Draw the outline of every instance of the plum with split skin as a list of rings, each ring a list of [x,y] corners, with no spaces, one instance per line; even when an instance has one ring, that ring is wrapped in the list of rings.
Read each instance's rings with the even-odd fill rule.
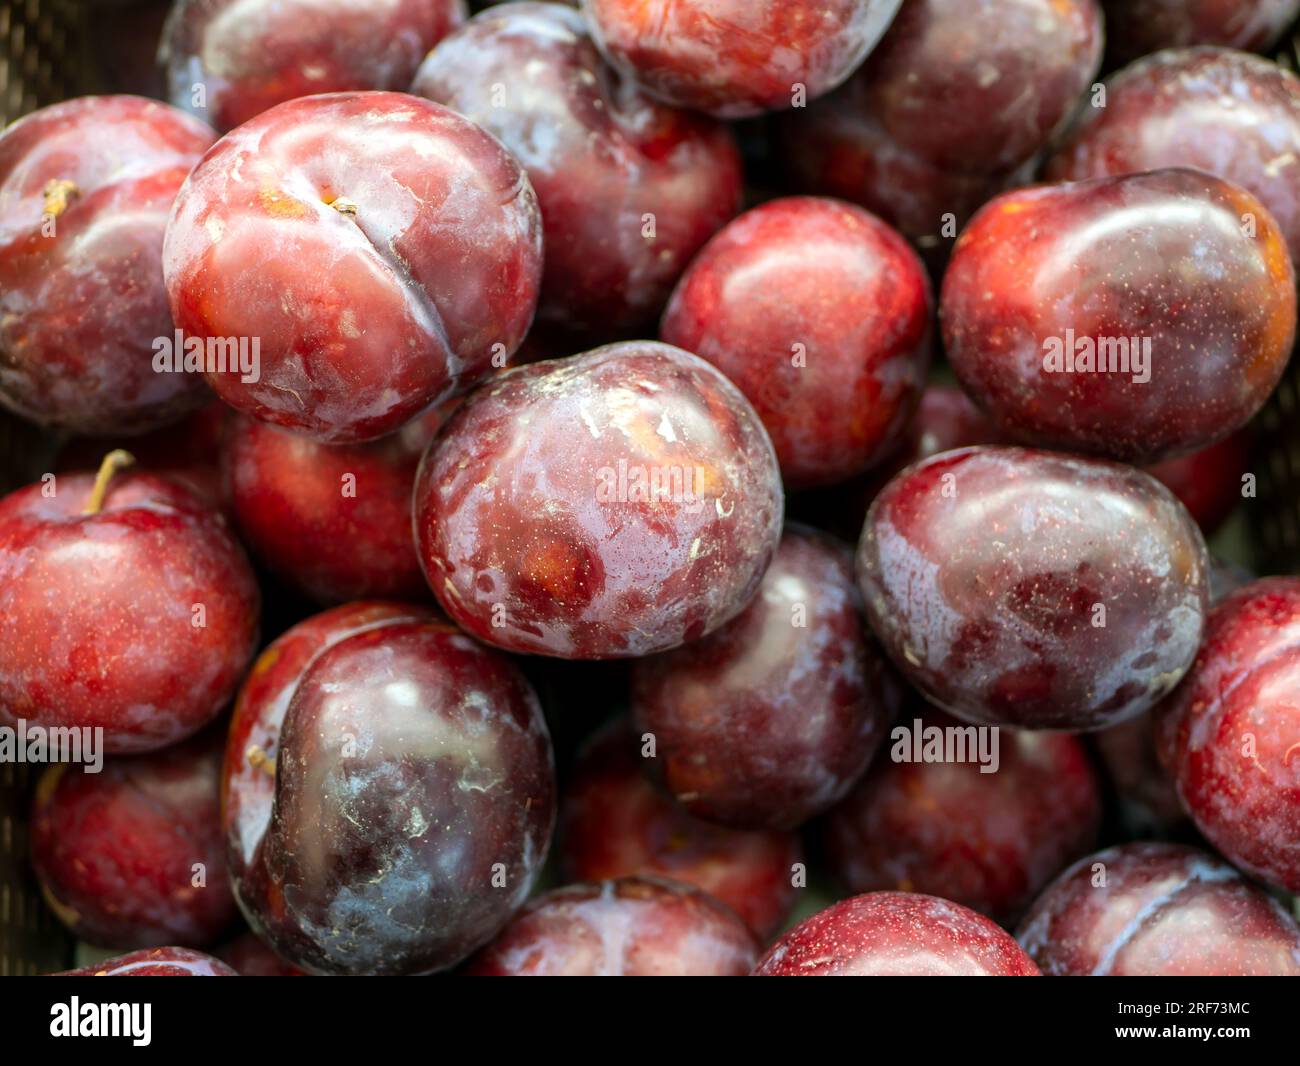
[[[492,135],[444,107],[403,93],[353,92],[306,97],[278,105],[223,137],[199,162],[175,203],[163,246],[163,269],[174,318],[190,344],[202,341],[206,378],[223,401],[251,416],[327,443],[356,443],[390,434],[427,409],[504,366],[530,328],[542,269],[542,226],[535,195],[523,169]]]
[[[422,611],[384,603],[340,607],[291,630],[263,655],[239,701],[227,751],[224,813],[235,894],[250,925],[284,960],[311,973],[416,975],[450,968],[491,938],[527,897],[547,852],[555,814],[555,780],[549,736],[535,693],[511,662]],[[273,741],[273,754],[258,741]]]

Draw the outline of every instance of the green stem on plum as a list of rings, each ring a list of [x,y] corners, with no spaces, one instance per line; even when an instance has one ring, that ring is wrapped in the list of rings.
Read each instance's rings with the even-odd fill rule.
[[[81,195],[78,187],[73,181],[66,179],[51,179],[45,186],[43,190],[44,206],[44,215],[57,218],[67,207],[70,201]]]
[[[99,513],[102,508],[110,483],[114,475],[135,462],[134,455],[122,449],[115,449],[107,454],[101,464],[97,474],[88,500],[83,510],[84,515],[93,515]]]

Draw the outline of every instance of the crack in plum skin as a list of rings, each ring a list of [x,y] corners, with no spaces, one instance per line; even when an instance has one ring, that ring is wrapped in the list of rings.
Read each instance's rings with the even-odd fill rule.
[[[1293,261],[1300,256],[1300,193],[1297,189],[1297,170],[1300,166],[1300,78],[1266,59],[1219,48],[1202,47],[1167,51],[1148,57],[1111,76],[1106,83],[1106,106],[1087,108],[1044,168],[1044,177],[1052,182],[1075,181],[1175,167],[1194,167],[1231,182],[1251,192],[1269,209],[1285,236]]]
[[[650,781],[638,751],[639,743],[625,719],[618,719],[592,737],[583,749],[562,797],[559,855],[564,875],[571,880],[589,882],[647,875],[691,884],[733,909],[764,942],[776,933],[789,915],[798,894],[792,876],[795,865],[805,860],[797,833],[770,830],[748,831],[733,829],[695,818]]]
[[[171,103],[209,120],[223,133],[290,99],[330,92],[364,90],[405,90],[420,62],[433,46],[466,19],[465,0],[180,0],[172,9],[163,30],[158,52]],[[195,105],[195,89],[203,86],[203,103]]]
[[[415,491],[415,532],[426,577],[445,611],[470,634],[507,650],[577,659],[626,658],[663,651],[712,632],[738,614],[754,595],[780,538],[783,496],[775,454],[758,417],[737,388],[705,360],[657,342],[626,342],[568,358],[515,368],[476,392],[454,414],[423,460]]]
[[[47,727],[103,728],[104,751],[110,754],[152,751],[192,735],[213,719],[233,694],[256,646],[261,593],[248,560],[221,517],[181,486],[150,475],[127,471],[114,477],[99,513],[82,514],[95,478],[86,474],[58,475],[54,496],[45,496],[46,482],[23,488],[0,501],[0,679],[0,722],[10,726],[19,718]]]
[[[986,917],[952,902],[928,895],[898,892],[875,892],[840,901],[801,923],[773,944],[759,961],[753,973],[760,976],[1039,976],[1039,969],[1010,935]]]
[[[238,916],[227,873],[220,826],[219,797],[222,739],[215,730],[153,754],[107,758],[100,774],[88,774],[62,763],[49,769],[38,786],[31,812],[32,861],[43,892],[77,938],[102,947],[133,948],[175,944],[208,947],[233,926]],[[196,886],[194,864],[203,865],[203,883]]]
[[[1170,691],[1191,665],[1201,638],[1207,606],[1207,553],[1200,530],[1171,492],[1149,475],[1120,464],[1017,448],[974,447],[941,454],[903,471],[873,502],[858,550],[858,575],[871,625],[892,659],[929,700],[967,721],[1032,729],[1096,730],[1147,710]]]
[[[267,650],[240,699],[227,748],[224,815],[235,894],[251,926],[285,961],[310,972],[340,974],[418,974],[447,969],[491,938],[527,896],[547,853],[555,815],[555,780],[549,736],[535,694],[512,663],[422,610],[395,604],[352,604],[305,621]],[[254,745],[267,754],[252,762],[247,756]],[[274,760],[273,778],[264,768],[267,757]]]
[[[541,205],[545,232],[545,268],[537,321],[572,337],[604,340],[648,331],[693,254],[740,208],[743,175],[736,140],[722,123],[660,103],[606,65],[595,48],[582,15],[560,4],[521,2],[489,8],[441,43],[422,64],[410,91],[453,108],[500,138],[527,169]],[[502,107],[495,94],[504,89],[510,106]],[[653,236],[645,235],[646,216],[654,220]]]
[[[261,349],[257,380],[243,381],[240,371],[208,373],[208,381],[225,402],[251,416],[327,443],[356,443],[384,436],[455,393],[467,389],[494,370],[494,357],[515,352],[533,319],[542,272],[542,222],[533,190],[522,168],[489,133],[438,104],[401,93],[361,92],[306,97],[276,106],[223,137],[196,167],[174,207],[163,248],[164,273],[176,323],[191,337],[256,339]],[[329,206],[342,197],[356,205],[355,214]]]
[[[794,106],[795,86],[803,86],[809,101],[831,90],[844,81],[876,45],[899,10],[900,0],[595,0],[582,0],[582,8],[599,48],[612,65],[668,103],[731,120]]]
[[[1244,426],[1271,394],[1286,366],[1297,328],[1295,276],[1283,235],[1264,205],[1246,190],[1200,171],[1171,169],[1005,193],[985,206],[959,237],[942,287],[941,310],[945,348],[961,383],[1009,436],[1024,443],[1147,464],[1210,445]],[[1073,363],[1092,345],[1094,363]]]
[[[716,633],[670,652],[632,665],[632,707],[638,733],[656,737],[656,756],[646,765],[692,815],[742,829],[793,829],[837,803],[865,771],[901,701],[897,685],[867,633],[849,547],[812,530],[788,526],[758,594],[742,614]]]
[[[758,941],[734,913],[712,897],[691,886],[658,878],[632,877],[615,880],[566,886],[536,898],[513,919],[492,943],[471,960],[464,972],[466,976],[743,976],[749,973],[758,955]]]
[[[1107,849],[1080,860],[1048,887],[1018,929],[1018,939],[1047,976],[1300,976],[1300,928],[1278,903],[1213,855],[1187,846],[1165,843],[1133,843]]]
[[[132,96],[85,96],[38,110],[6,128],[0,142],[0,404],[39,424],[83,434],[138,434],[172,421],[203,404],[206,391],[196,375],[153,371],[154,338],[170,338],[174,329],[159,261],[168,212],[188,173],[212,143],[215,135],[204,123],[164,104]]]
[[[1300,700],[1296,694],[1300,676],[1300,578],[1277,577],[1252,582],[1228,596],[1212,612],[1196,663],[1173,697],[1161,708],[1157,725],[1157,744],[1161,761],[1174,780],[1180,801],[1207,840],[1236,866],[1268,883],[1300,893],[1300,758],[1295,757],[1300,737]]]

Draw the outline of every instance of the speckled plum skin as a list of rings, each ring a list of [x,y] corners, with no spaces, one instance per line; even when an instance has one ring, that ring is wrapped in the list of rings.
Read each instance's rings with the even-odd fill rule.
[[[1300,929],[1277,902],[1242,878],[1233,868],[1205,851],[1168,843],[1132,843],[1096,853],[1065,871],[1042,895],[1016,934],[1046,976],[1300,976]]]
[[[1203,47],[1165,51],[1149,56],[1106,80],[1106,107],[1086,107],[1066,141],[1048,162],[1043,173],[1049,181],[1073,181],[1180,166],[1198,168],[1247,189],[1267,207],[1282,230],[1294,259],[1300,256],[1300,188],[1296,182],[1300,162],[1300,78],[1266,59],[1222,48]]]
[[[316,973],[400,975],[426,973],[451,967],[493,936],[528,895],[548,848],[555,812],[555,781],[549,736],[534,693],[512,663],[443,623],[395,618],[346,635],[316,653],[294,688],[279,731],[269,821],[263,800],[244,791],[240,811],[226,813],[229,838],[243,856],[232,861],[237,897],[251,926],[287,962]],[[246,764],[250,753],[235,750],[232,758]],[[264,833],[251,824],[260,812]],[[226,797],[239,786],[228,779]],[[241,772],[227,761],[228,776]]]
[[[653,875],[693,885],[732,908],[764,942],[777,932],[795,904],[794,865],[804,860],[799,837],[792,832],[735,830],[697,819],[652,784],[643,767],[639,739],[629,732],[627,721],[621,718],[599,732],[584,748],[562,798],[559,855],[565,875],[573,881],[602,881],[636,875]]]
[[[1248,585],[1229,596],[1213,611],[1196,664],[1161,714],[1158,743],[1162,761],[1173,777],[1180,799],[1207,840],[1234,865],[1266,882],[1300,893],[1300,702],[1295,695],[1300,677],[1300,578],[1269,578]]]
[[[1039,970],[1011,936],[990,920],[965,907],[933,896],[896,892],[875,892],[840,901],[796,926],[768,949],[753,972],[759,976],[1039,976]]]
[[[173,326],[159,260],[168,212],[187,174],[212,143],[215,134],[204,124],[166,105],[134,96],[82,97],[39,110],[0,133],[0,404],[41,425],[87,434],[139,433],[177,418],[202,403],[206,392],[197,375],[154,373],[154,338],[172,336]]]
[[[470,634],[507,650],[576,659],[636,657],[668,649],[713,632],[740,612],[752,597],[780,539],[783,498],[776,458],[762,424],[744,396],[709,363],[677,349],[650,341],[609,345],[581,355],[512,369],[470,397],[449,421],[422,463],[415,490],[415,532],[425,576],[446,612]]]
[[[158,51],[171,103],[199,115],[223,132],[250,120],[275,105],[306,95],[352,90],[404,90],[427,51],[465,20],[465,0],[208,0],[179,0],[170,12]],[[203,97],[196,104],[199,86]]]
[[[948,171],[989,174],[1011,171],[1039,151],[1067,118],[1100,69],[1103,43],[1101,11],[1093,0],[908,0],[858,76],[866,83],[862,102],[890,139],[922,161]]]
[[[797,85],[803,87],[805,100],[815,99],[843,82],[874,47],[898,11],[902,0],[582,0],[582,7],[605,58],[652,93],[673,104],[725,118],[738,118],[793,107]]]
[[[320,603],[337,603],[366,598],[424,599],[429,593],[419,565],[410,524],[411,495],[419,460],[444,418],[438,408],[379,441],[353,445],[325,445],[243,416],[234,421],[222,459],[239,534],[255,556],[280,579]]]
[[[232,928],[238,916],[226,868],[218,806],[222,743],[218,735],[211,732],[163,751],[144,755],[109,758],[100,773],[84,773],[80,767],[56,763],[42,777],[31,811],[30,829],[33,864],[44,894],[55,913],[79,939],[104,947],[139,947],[177,944],[204,948]]]
[[[451,107],[496,135],[526,168],[542,208],[545,236],[545,267],[537,320],[574,336],[598,340],[650,330],[691,257],[739,208],[742,180],[740,153],[728,128],[703,116],[664,105],[605,65],[579,12],[561,4],[521,2],[491,7],[440,44],[422,64],[410,91]],[[653,217],[653,232],[648,234],[647,214]],[[506,107],[495,97],[504,90]]]
[[[218,368],[205,376],[222,400],[251,416],[329,443],[355,443],[389,434],[430,406],[503,366],[528,331],[536,303],[542,267],[541,220],[532,186],[516,161],[488,133],[438,104],[401,93],[359,92],[304,97],[272,108],[223,137],[203,158],[176,200],[163,245],[164,275],[175,321],[188,337],[258,341],[258,374]]]
[[[217,958],[198,951],[177,947],[159,947],[133,952],[92,965],[60,973],[55,976],[166,976],[238,976],[235,970]]]
[[[1271,47],[1300,12],[1300,0],[1102,0],[1105,13],[1109,53],[1114,60],[1126,61],[1161,50],[1194,45],[1218,45],[1233,49],[1263,51]]]
[[[701,356],[721,369],[750,399],[772,438],[786,485],[793,489],[843,481],[878,462],[897,443],[918,401],[930,358],[932,298],[924,265],[902,238],[879,219],[852,205],[827,199],[796,197],[771,201],[740,216],[709,241],[675,288],[661,325],[661,340]]]
[[[977,762],[894,762],[889,740],[864,781],[825,818],[824,833],[829,868],[854,894],[882,890],[922,892],[961,904],[1011,926],[1057,872],[1095,847],[1101,820],[1101,794],[1086,751],[1078,739],[1065,734],[999,730],[997,771],[985,774]],[[962,724],[928,709],[917,719],[925,726],[958,727]]]
[[[1241,427],[1260,408],[1277,383],[1292,349],[1296,323],[1295,276],[1282,233],[1264,206],[1247,191],[1197,170],[1173,169],[1006,193],[985,206],[958,239],[943,285],[941,311],[946,352],[961,383],[1007,433],[1027,443],[1148,464],[1211,444]],[[1150,352],[1146,371],[1113,348],[1120,339]],[[1103,372],[1083,361],[1091,347],[1110,369]]]
[[[937,275],[946,259],[957,233],[981,206],[1007,186],[1009,174],[977,174],[946,170],[923,159],[891,137],[874,114],[868,99],[871,87],[863,72],[857,74],[839,89],[807,106],[778,115],[772,125],[780,163],[794,191],[837,198],[855,203],[880,217],[914,244]]]
[[[635,662],[632,677],[632,707],[638,734],[654,734],[657,757],[646,762],[678,802],[696,816],[740,828],[793,829],[840,800],[864,772],[900,703],[901,692],[866,630],[853,574],[853,551],[831,538],[802,527],[788,528],[755,598],[742,614],[718,632],[666,654]]]
[[[466,976],[747,976],[757,957],[759,947],[753,935],[733,912],[697,889],[679,883],[651,878],[627,878],[618,880],[572,885],[551,892],[530,903],[464,970]]]
[[[112,754],[150,751],[176,742],[204,727],[230,699],[257,645],[260,596],[251,567],[222,518],[178,485],[150,475],[125,473],[112,479],[101,511],[83,515],[94,478],[84,474],[65,475],[21,489],[0,501],[0,631],[0,724],[13,725],[18,718],[46,727],[103,727],[103,751]],[[54,496],[42,494],[52,484]]]
[[[976,447],[940,454],[903,472],[882,491],[870,509],[856,561],[869,621],[896,665],[932,702],[968,721],[1032,729],[1094,730],[1150,708],[1176,684],[1196,656],[1207,609],[1207,555],[1202,535],[1186,511],[1163,485],[1140,471],[1118,464],[1020,448]]]

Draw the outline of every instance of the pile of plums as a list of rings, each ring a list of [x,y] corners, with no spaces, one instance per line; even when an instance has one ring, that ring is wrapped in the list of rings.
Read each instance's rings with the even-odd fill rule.
[[[1265,56],[1300,13],[1300,0],[598,0],[463,5],[462,0],[286,0],[251,21],[234,0],[176,0],[157,43],[166,101],[108,93],[44,107],[0,134],[0,406],[40,428],[55,458],[0,502],[0,726],[97,741],[103,762],[56,760],[30,799],[31,863],[50,908],[81,943],[82,972],[127,975],[1083,975],[1300,974],[1300,578],[1254,576],[1243,531],[1251,515],[1300,503],[1256,497],[1257,417],[1281,382],[1296,339],[1300,204],[1300,78]]]

